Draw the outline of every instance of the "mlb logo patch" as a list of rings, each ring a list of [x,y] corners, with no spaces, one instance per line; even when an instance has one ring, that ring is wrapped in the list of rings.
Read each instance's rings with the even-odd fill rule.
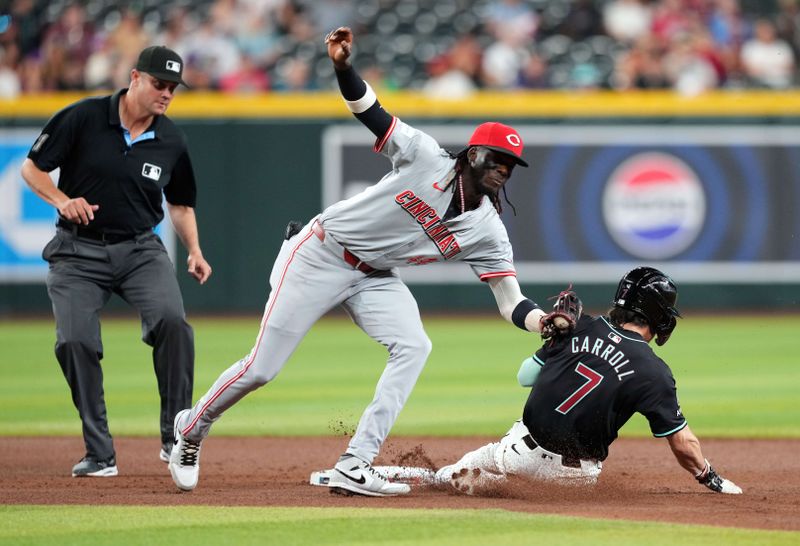
[[[618,335],[613,333],[609,333],[608,336],[609,339],[616,344],[620,343],[621,341],[621,337]]]
[[[155,165],[148,163],[144,163],[141,175],[154,181],[158,181],[160,177],[161,173],[161,168]]]
[[[172,71],[173,72],[180,73],[181,67],[181,63],[178,62],[173,60],[167,60],[166,63],[166,70]]]

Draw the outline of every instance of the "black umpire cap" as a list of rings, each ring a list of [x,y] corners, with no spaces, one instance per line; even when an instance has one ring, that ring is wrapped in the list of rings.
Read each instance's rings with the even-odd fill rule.
[[[182,58],[174,51],[164,46],[151,46],[144,49],[140,54],[135,68],[141,72],[145,72],[161,80],[181,84],[187,87],[189,86],[182,80],[182,75],[184,66]]]

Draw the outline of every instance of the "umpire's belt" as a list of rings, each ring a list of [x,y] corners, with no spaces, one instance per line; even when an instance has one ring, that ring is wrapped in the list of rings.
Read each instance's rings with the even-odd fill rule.
[[[136,239],[151,231],[136,233],[121,233],[109,232],[88,227],[62,220],[58,220],[57,226],[62,229],[73,234],[73,236],[100,242],[104,244],[114,244]]]
[[[561,458],[561,464],[566,467],[581,468],[581,459],[579,458],[560,455],[545,449],[538,444],[530,434],[528,434],[521,439],[531,451],[538,447],[550,454]]]
[[[337,243],[336,246],[341,247],[343,260],[355,269],[356,269],[366,274],[374,273],[376,269],[363,262],[351,252]],[[326,235],[324,230],[320,223],[316,220],[312,223],[311,230],[323,243],[326,239]]]

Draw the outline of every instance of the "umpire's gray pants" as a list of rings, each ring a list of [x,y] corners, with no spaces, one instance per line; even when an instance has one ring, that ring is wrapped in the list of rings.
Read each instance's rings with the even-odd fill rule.
[[[47,286],[56,322],[55,354],[71,390],[73,402],[81,418],[87,455],[105,459],[115,455],[111,434],[108,427],[100,361],[103,357],[99,312],[115,292],[139,312],[142,324],[142,340],[153,348],[153,361],[161,400],[160,425],[162,443],[173,442],[173,421],[176,413],[190,404],[192,397],[194,359],[193,331],[185,319],[183,304],[174,268],[157,234],[149,233],[135,239],[114,244],[106,244],[76,237],[69,231],[58,229],[56,235],[45,247],[42,257],[50,263]]]

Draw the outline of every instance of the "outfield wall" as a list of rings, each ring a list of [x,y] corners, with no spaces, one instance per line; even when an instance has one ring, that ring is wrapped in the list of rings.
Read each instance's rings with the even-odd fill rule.
[[[447,149],[458,150],[477,123],[493,118],[515,125],[522,133],[531,169],[517,169],[507,188],[517,214],[506,204],[504,213],[522,285],[538,301],[573,281],[590,307],[604,307],[616,279],[628,268],[641,263],[655,264],[673,275],[682,289],[681,304],[685,307],[796,309],[800,294],[800,93],[727,93],[688,98],[659,92],[638,94],[588,93],[535,93],[485,94],[466,101],[434,102],[415,94],[379,94],[386,109],[434,135]],[[324,206],[363,188],[389,170],[389,161],[371,151],[372,135],[349,116],[337,94],[235,97],[196,93],[178,97],[169,111],[187,134],[199,184],[198,218],[204,252],[215,270],[208,284],[199,288],[182,272],[185,255],[179,245],[174,254],[188,310],[200,312],[260,312],[266,299],[269,268],[288,220],[308,220]],[[26,189],[18,174],[20,163],[47,116],[80,96],[56,94],[0,103],[0,316],[49,309],[43,281],[47,270],[38,253],[52,231],[53,211]],[[436,264],[420,268],[406,268],[403,273],[424,309],[467,310],[492,308],[493,298],[464,264]]]

